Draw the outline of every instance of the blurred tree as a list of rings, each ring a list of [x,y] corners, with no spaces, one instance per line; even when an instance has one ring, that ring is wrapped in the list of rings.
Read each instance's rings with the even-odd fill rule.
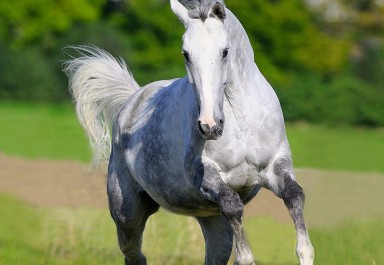
[[[340,0],[344,7],[351,14],[351,18],[349,22],[351,26],[350,29],[352,31],[361,33],[366,35],[367,34],[379,36],[384,37],[384,4],[382,1],[372,0]]]
[[[5,100],[42,101],[60,101],[67,97],[67,95],[64,82],[59,83],[57,79],[57,69],[52,61],[46,59],[43,52],[38,45],[31,45],[27,49],[23,49],[15,53],[6,52],[0,49],[0,67],[1,71],[0,82],[0,99]]]
[[[13,48],[21,47],[33,41],[40,40],[43,36],[59,32],[63,32],[69,29],[75,21],[93,21],[97,19],[101,11],[101,7],[105,0],[68,0],[64,1],[46,0],[18,0],[16,1],[0,1],[0,43],[7,44]]]
[[[255,50],[256,62],[274,85],[285,85],[289,82],[291,73],[298,71],[312,71],[322,74],[331,74],[343,68],[347,62],[348,54],[348,43],[342,40],[332,39],[316,27],[312,19],[312,15],[308,10],[302,0],[282,1],[259,0],[261,1],[227,1],[227,5],[236,15],[243,24],[247,31]],[[173,72],[182,73],[175,66],[182,64],[183,57],[179,55],[181,44],[181,39],[184,29],[170,10],[168,1],[152,0],[145,1],[145,6],[141,0],[131,0],[125,2],[125,6],[119,5],[120,12],[110,15],[111,19],[126,32],[132,42],[134,51],[129,62],[139,67],[139,73],[145,73],[146,76],[139,76],[139,80],[148,80],[148,73],[153,73],[153,78],[157,78],[159,68],[164,73],[165,68],[170,70],[166,77],[171,77]]]
[[[131,0],[125,2],[125,6],[120,6],[120,11],[110,15],[109,18],[113,23],[124,31],[129,39],[132,51],[129,58],[129,64],[132,65],[132,69],[139,83],[145,83],[161,79],[173,78],[185,74],[185,70],[183,66],[183,57],[181,54],[181,37],[184,31],[184,28],[170,9],[169,1],[149,0],[143,4],[142,0]]]
[[[383,46],[384,32],[384,4],[377,0],[329,0],[340,4],[344,20],[327,21],[325,16],[308,9],[304,0],[271,0],[241,1],[227,0],[226,4],[240,20],[248,33],[255,52],[256,63],[277,91],[287,119],[339,123],[373,125],[384,125],[382,110],[384,106],[384,50]],[[139,83],[144,84],[155,80],[172,78],[185,75],[181,51],[183,27],[171,10],[167,0],[65,0],[19,0],[15,1],[0,1],[0,100],[60,101],[69,99],[66,78],[60,70],[63,58],[62,48],[67,45],[92,44],[105,49],[116,56],[122,56],[127,62]]]
[[[281,77],[292,71],[311,71],[323,75],[331,74],[340,70],[346,65],[348,56],[348,42],[340,39],[334,39],[322,32],[316,25],[313,20],[313,15],[306,6],[304,1],[300,0],[282,1],[284,0],[259,0],[257,1],[228,1],[227,5],[239,18],[242,22],[248,33],[255,49],[256,62],[259,62],[260,57],[267,57],[261,59],[261,69],[266,61],[270,62],[266,64],[267,76],[270,68],[274,68],[274,72],[278,71]],[[286,80],[283,78],[278,84],[282,85]]]

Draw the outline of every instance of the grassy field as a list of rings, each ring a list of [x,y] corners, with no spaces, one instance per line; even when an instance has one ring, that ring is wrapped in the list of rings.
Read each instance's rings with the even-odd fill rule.
[[[107,209],[56,209],[31,207],[10,196],[0,194],[0,264],[47,265],[124,264],[116,242],[115,228]],[[40,105],[0,103],[0,152],[29,158],[68,159],[86,162],[90,161],[90,152],[86,138],[76,119],[71,105]],[[287,124],[287,130],[294,156],[296,166],[349,171],[371,171],[384,172],[384,129],[347,128],[333,128],[321,125],[297,124]],[[366,220],[356,217],[352,221],[331,227],[321,226],[311,228],[310,233],[317,252],[316,265],[375,265],[384,264],[384,220],[382,216]],[[148,258],[148,264],[188,265],[203,264],[204,243],[198,225],[192,218],[172,215],[164,211],[150,218],[144,237],[144,250]],[[297,265],[298,261],[294,253],[295,237],[293,225],[280,223],[268,218],[246,218],[245,223],[246,231],[259,265]],[[338,188],[346,182],[348,191],[356,195],[356,199],[347,212],[353,212],[353,207],[365,207],[368,212],[369,208],[362,202],[368,191],[359,187],[365,183],[351,181],[346,177],[337,181],[337,186],[330,186],[330,190],[313,191],[312,195],[333,199],[320,201],[331,206],[333,200],[338,200]],[[327,214],[333,218],[344,213],[338,208],[331,208]],[[317,218],[318,211],[308,211],[310,218]]]
[[[377,129],[373,129],[350,127],[330,127],[322,125],[314,125],[303,123],[287,124],[287,132],[293,154],[293,158],[297,167],[306,167],[322,169],[357,171],[370,172],[368,171],[384,172],[384,128]]]
[[[121,255],[116,243],[115,228],[107,210],[83,209],[41,209],[30,207],[9,196],[0,195],[0,206],[3,214],[0,220],[0,264],[45,265],[84,265],[88,264],[99,265],[119,265],[123,264]],[[316,265],[371,265],[384,263],[384,244],[381,236],[384,230],[384,222],[379,220],[350,222],[333,229],[322,228],[309,230],[317,253]],[[145,232],[143,249],[148,259],[148,264],[157,265],[186,265],[203,264],[204,243],[197,223],[194,219],[175,215],[161,211],[156,215],[150,218]],[[250,218],[245,220],[245,228],[251,245],[260,265],[293,265],[298,263],[294,253],[295,233],[291,225],[278,223],[271,219],[265,218]]]
[[[89,163],[91,155],[86,137],[77,121],[71,104],[51,105],[22,104],[0,103],[0,151],[7,154],[20,155],[30,158],[73,159]],[[296,167],[308,167],[312,168],[357,171],[371,171],[384,172],[384,129],[373,129],[342,127],[329,127],[322,125],[298,124],[287,124],[287,131],[291,146]]]
[[[46,105],[30,104],[16,104],[0,102],[0,151],[6,154],[15,155],[31,158],[69,159],[87,162],[90,160],[91,154],[87,139],[82,129],[76,119],[73,106],[70,104]]]

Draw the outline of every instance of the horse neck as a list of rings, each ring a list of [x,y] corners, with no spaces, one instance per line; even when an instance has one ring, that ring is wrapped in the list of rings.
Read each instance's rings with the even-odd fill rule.
[[[231,54],[232,52],[231,61],[231,67],[230,71],[232,75],[238,75],[243,81],[245,77],[248,79],[255,65],[254,60],[254,55],[252,47],[248,37],[245,30],[239,21],[233,13],[229,10],[227,10],[227,17],[225,21],[225,25],[228,32],[231,43]]]
[[[231,41],[230,51],[231,53],[228,85],[226,91],[226,97],[239,123],[241,124],[246,114],[244,112],[244,102],[246,97],[249,93],[249,89],[251,89],[254,78],[258,71],[258,69],[254,61],[254,55],[252,47],[248,37],[242,25],[231,11],[227,10],[227,17],[225,21],[225,25]]]

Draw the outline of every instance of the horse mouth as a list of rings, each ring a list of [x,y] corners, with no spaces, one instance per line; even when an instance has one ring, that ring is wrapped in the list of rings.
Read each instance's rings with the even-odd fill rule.
[[[211,134],[212,135],[202,135],[203,139],[206,140],[217,140],[221,137],[219,135],[215,135]]]
[[[200,133],[205,140],[216,140],[220,138],[222,136],[223,132],[223,125],[216,125],[211,128],[207,125],[205,124],[201,124],[199,121],[198,126],[198,128]]]

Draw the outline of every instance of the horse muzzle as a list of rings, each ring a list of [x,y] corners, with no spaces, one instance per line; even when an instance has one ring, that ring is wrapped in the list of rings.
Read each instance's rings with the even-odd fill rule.
[[[221,119],[220,118],[219,124],[215,124],[215,125],[211,127],[207,124],[203,124],[199,119],[198,123],[198,127],[199,131],[204,139],[207,140],[216,140],[222,136],[224,127],[224,121]]]

